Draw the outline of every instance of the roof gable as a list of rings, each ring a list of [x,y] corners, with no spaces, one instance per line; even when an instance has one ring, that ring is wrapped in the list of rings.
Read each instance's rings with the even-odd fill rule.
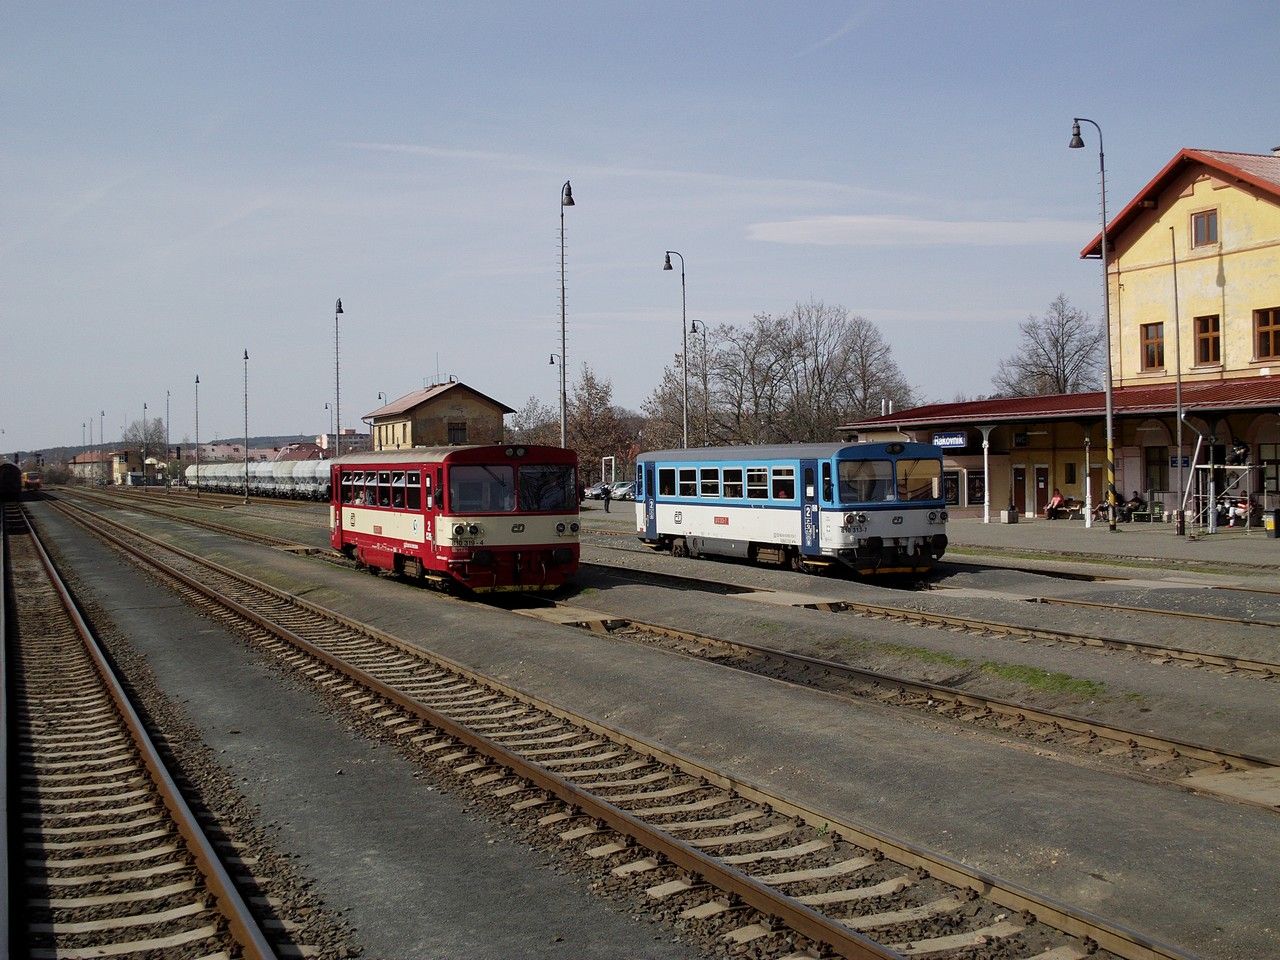
[[[422,404],[436,399],[453,390],[462,390],[495,406],[504,414],[514,413],[515,410],[459,381],[451,381],[443,384],[437,384],[409,393],[386,405],[362,416],[363,420],[377,420],[402,416]]]
[[[1280,203],[1280,156],[1184,148],[1155,175],[1107,225],[1107,235],[1109,239],[1116,237],[1128,227],[1143,208],[1142,202],[1161,192],[1186,166],[1198,164],[1234,181],[1252,186]],[[1080,253],[1081,259],[1101,256],[1101,233],[1098,233]]]

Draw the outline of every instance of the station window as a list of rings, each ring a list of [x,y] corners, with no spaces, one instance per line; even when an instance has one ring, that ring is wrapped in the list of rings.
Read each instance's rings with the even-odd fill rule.
[[[697,472],[695,468],[681,468],[679,471],[679,495],[682,497],[697,497]]]
[[[467,443],[467,424],[464,422],[450,422],[448,425],[448,441],[449,445],[461,445]]]
[[[676,472],[674,468],[661,468],[658,472],[658,492],[660,496],[674,496],[676,492]]]
[[[1144,370],[1164,368],[1164,323],[1141,324],[1141,365]]]
[[[720,473],[718,468],[701,468],[700,473],[700,496],[706,498],[720,498]]]
[[[768,499],[768,467],[751,467],[746,469],[746,490],[748,499]]]
[[[1254,311],[1257,355],[1254,359],[1271,359],[1280,357],[1280,306]]]
[[[414,511],[420,510],[422,502],[421,495],[421,483],[420,474],[415,471],[407,472],[407,478],[405,494],[405,508]]]
[[[1064,483],[1068,485],[1075,485],[1077,482],[1077,464],[1074,462],[1067,462],[1064,466]]]
[[[1194,318],[1194,327],[1196,346],[1196,364],[1218,364],[1221,359],[1220,330],[1220,315],[1207,315]]]
[[[774,467],[772,471],[772,498],[778,500],[794,500],[796,496],[795,472],[793,467]]]
[[[1191,218],[1192,228],[1192,243],[1193,247],[1218,244],[1218,213],[1216,209],[1194,213]]]
[[[734,467],[723,469],[723,496],[727,499],[742,499],[744,494],[743,475],[743,468]]]

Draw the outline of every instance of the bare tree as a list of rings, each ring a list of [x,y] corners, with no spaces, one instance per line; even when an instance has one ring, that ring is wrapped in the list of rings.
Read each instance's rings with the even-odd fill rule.
[[[147,456],[157,457],[162,460],[167,460],[167,452],[162,455],[165,450],[165,431],[162,418],[148,418],[144,421],[134,421],[123,431],[122,442],[123,447],[137,449],[141,453],[145,450]]]
[[[614,406],[612,383],[597,377],[587,364],[582,364],[580,378],[572,386],[567,405],[567,445],[578,452],[583,481],[592,481],[599,472],[602,457],[615,456],[621,477],[627,476],[635,455],[636,439],[634,424],[625,413]]]
[[[1071,306],[1065,296],[1061,294],[1053,300],[1043,317],[1031,316],[1019,326],[1021,342],[1016,353],[1000,362],[992,383],[1000,394],[1010,396],[1029,396],[1083,392],[1099,388],[1106,331],[1087,314]]]
[[[530,396],[523,407],[514,414],[507,432],[511,441],[527,444],[555,446],[559,443],[558,412],[535,397]]]

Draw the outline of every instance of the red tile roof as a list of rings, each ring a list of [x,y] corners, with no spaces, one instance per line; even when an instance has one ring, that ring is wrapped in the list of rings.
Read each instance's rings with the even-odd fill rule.
[[[933,404],[849,424],[839,429],[864,431],[879,428],[916,427],[950,424],[998,423],[1103,417],[1106,413],[1104,392],[991,399],[953,403]],[[1183,412],[1220,411],[1280,408],[1280,375],[1182,384]],[[1116,416],[1173,414],[1176,409],[1174,383],[1117,388],[1113,392],[1113,408]]]
[[[1184,148],[1149,182],[1107,226],[1108,237],[1113,238],[1125,229],[1142,209],[1141,202],[1157,195],[1186,164],[1202,164],[1226,178],[1249,184],[1280,202],[1280,156],[1269,154],[1254,154]],[[1097,257],[1101,255],[1101,235],[1099,232],[1080,253],[1081,258]]]
[[[436,384],[410,393],[363,416],[364,420],[378,419],[402,415],[422,403],[439,396],[455,388],[463,389],[501,408],[504,413],[515,413],[514,409],[503,404],[458,381],[453,381],[442,384]]]

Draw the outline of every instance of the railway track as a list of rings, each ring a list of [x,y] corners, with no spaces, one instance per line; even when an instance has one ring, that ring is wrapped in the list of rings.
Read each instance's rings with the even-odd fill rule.
[[[535,617],[547,607],[556,611],[553,621],[647,645],[655,645],[698,659],[850,698],[863,699],[936,717],[947,722],[979,728],[1004,737],[1016,737],[1040,747],[1101,762],[1115,768],[1196,791],[1226,797],[1280,811],[1280,806],[1258,794],[1251,779],[1232,776],[1241,772],[1280,769],[1280,760],[1196,742],[1164,737],[1002,699],[744,641],[727,639],[585,610],[577,605],[529,595],[530,608],[521,612]]]
[[[131,955],[276,957],[275,953],[184,797],[48,557],[16,507],[5,506],[5,604],[16,616],[5,621],[13,697],[9,719],[14,725],[8,816],[15,818],[10,833],[22,845],[9,858],[21,861],[23,882],[13,899],[22,906],[22,929],[9,931],[15,949],[32,958],[80,958]]]
[[[750,945],[756,956],[973,957],[1066,960],[1111,956],[1150,959],[1186,956],[1180,951],[924,850],[800,805],[517,690],[340,615],[83,511],[59,507],[139,562],[176,584],[179,591],[263,645],[337,702],[398,741],[403,749],[450,771],[471,789],[482,792],[582,859],[607,864],[609,883],[635,885],[674,916],[703,925],[725,944]]]
[[[1159,662],[1178,663],[1243,671],[1269,680],[1280,676],[1280,662],[1178,647],[1169,644],[1100,636],[1077,631],[1055,629],[939,613],[899,606],[832,598],[828,599],[798,597],[796,605],[832,613],[845,613],[869,619],[910,623],[964,633],[982,638],[999,637],[1067,644],[1140,654]],[[708,589],[719,590],[729,587],[736,595],[751,595],[751,599],[768,599],[771,594],[784,603],[786,594],[762,588],[744,587],[668,573],[636,572],[627,567],[607,566],[612,575],[630,577],[638,582],[661,580],[677,582],[683,585],[706,583]],[[1198,615],[1205,618],[1244,626],[1271,629],[1273,624],[1237,618]],[[1150,608],[1103,605],[1108,610],[1138,614],[1151,613]],[[596,547],[626,553],[635,551]]]

